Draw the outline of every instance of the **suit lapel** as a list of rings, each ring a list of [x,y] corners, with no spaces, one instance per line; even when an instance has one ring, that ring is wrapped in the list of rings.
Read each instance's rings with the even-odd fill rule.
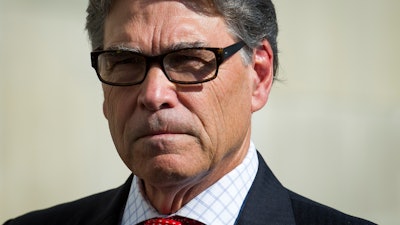
[[[260,154],[258,152],[259,166],[255,179],[243,205],[238,218],[235,224],[238,225],[258,225],[281,224],[290,225],[295,223],[291,202],[287,191],[279,182],[268,167]]]
[[[126,202],[128,197],[131,184],[133,177],[133,175],[131,175],[124,184],[117,189],[115,190],[115,194],[112,200],[108,202],[100,203],[105,205],[108,207],[105,207],[104,211],[99,213],[101,215],[98,215],[99,220],[95,223],[93,224],[100,225],[119,225],[121,222]]]

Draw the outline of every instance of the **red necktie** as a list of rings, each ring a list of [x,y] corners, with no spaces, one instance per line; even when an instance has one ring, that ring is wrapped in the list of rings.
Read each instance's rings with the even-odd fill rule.
[[[139,225],[205,225],[205,224],[198,221],[192,219],[179,216],[171,216],[173,217],[163,218],[155,218],[147,220],[138,224]]]

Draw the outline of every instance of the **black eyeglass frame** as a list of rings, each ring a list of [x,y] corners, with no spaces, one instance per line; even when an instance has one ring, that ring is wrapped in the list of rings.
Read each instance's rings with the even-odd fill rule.
[[[114,86],[131,86],[135,85],[140,84],[144,81],[152,64],[155,63],[162,66],[161,67],[164,74],[170,82],[180,84],[198,84],[210,81],[216,78],[218,73],[219,66],[229,58],[239,51],[242,48],[246,45],[244,41],[239,41],[224,48],[200,47],[188,48],[184,48],[171,51],[160,55],[154,56],[149,56],[139,53],[127,50],[97,50],[90,53],[91,57],[91,65],[95,70],[98,77],[100,81],[106,84]],[[168,75],[164,67],[164,59],[166,55],[183,50],[207,50],[212,52],[215,54],[216,62],[216,67],[215,74],[211,77],[204,80],[196,81],[181,81],[173,79]],[[98,70],[98,58],[101,54],[106,53],[118,53],[120,52],[130,52],[145,58],[146,66],[145,74],[141,80],[136,82],[125,83],[111,82],[104,80],[101,76]]]

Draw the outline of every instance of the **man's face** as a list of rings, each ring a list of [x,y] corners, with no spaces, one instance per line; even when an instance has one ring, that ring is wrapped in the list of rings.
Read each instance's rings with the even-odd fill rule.
[[[154,185],[172,185],[198,181],[215,173],[223,173],[240,163],[247,151],[250,135],[251,114],[254,109],[252,105],[252,97],[254,78],[251,65],[244,65],[239,52],[219,66],[218,77],[210,82],[194,85],[182,85],[171,83],[164,74],[159,65],[152,65],[143,84],[126,87],[117,87],[103,85],[105,99],[104,104],[104,113],[108,120],[111,133],[118,152],[123,161],[137,176]],[[237,42],[228,32],[226,25],[221,17],[198,14],[178,1],[141,1],[121,0],[115,2],[109,15],[106,20],[104,48],[126,47],[139,50],[145,55],[158,55],[169,51],[175,46],[188,46],[201,44],[208,47],[225,47]]]

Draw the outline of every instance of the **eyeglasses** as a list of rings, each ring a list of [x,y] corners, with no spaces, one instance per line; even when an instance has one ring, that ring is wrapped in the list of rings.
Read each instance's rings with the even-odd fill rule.
[[[176,50],[157,56],[147,56],[143,54],[127,50],[104,50],[91,52],[91,60],[92,66],[96,71],[98,77],[103,83],[115,86],[129,86],[139,84],[143,82],[152,64],[156,63],[160,65],[165,75],[170,82],[181,84],[197,84],[206,82],[215,79],[217,76],[219,67],[222,63],[241,49],[245,44],[242,40],[225,48],[211,48],[203,47],[187,48]]]

